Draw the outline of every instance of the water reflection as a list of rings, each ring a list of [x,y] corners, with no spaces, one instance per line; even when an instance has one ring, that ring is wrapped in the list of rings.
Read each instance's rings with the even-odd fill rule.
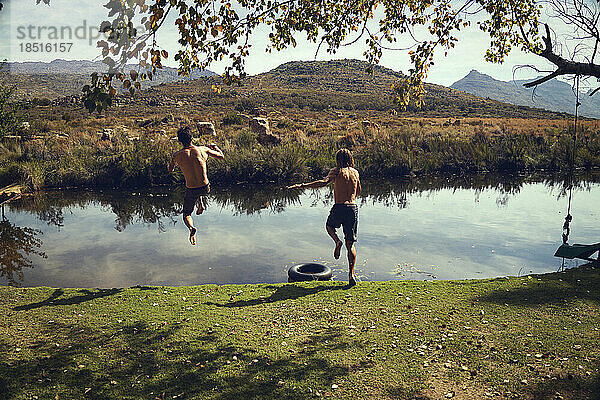
[[[23,280],[24,275],[23,268],[32,268],[33,264],[30,258],[31,255],[36,255],[45,258],[46,254],[39,250],[43,243],[39,237],[42,233],[40,230],[24,227],[20,227],[12,223],[6,219],[4,211],[4,206],[2,206],[2,217],[0,221],[0,278],[4,277],[8,284],[14,286],[18,286]]]
[[[34,280],[26,279],[24,284],[87,287],[120,287],[132,284],[160,284],[181,285],[215,282],[224,283],[285,282],[285,267],[291,263],[311,261],[316,257],[326,263],[330,256],[330,244],[323,228],[327,211],[333,200],[332,190],[289,191],[279,186],[240,186],[215,188],[209,198],[209,211],[198,218],[200,245],[192,248],[184,239],[181,218],[183,191],[166,189],[147,192],[93,191],[73,191],[51,192],[23,198],[8,204],[10,222],[3,217],[1,228],[0,282],[15,285],[24,282],[23,268],[39,267]],[[401,181],[364,182],[359,202],[362,208],[359,230],[359,265],[365,279],[442,279],[516,274],[520,271],[541,270],[550,258],[540,258],[539,253],[552,253],[554,230],[560,233],[562,202],[568,188],[559,177],[477,175],[473,176],[431,177]],[[576,187],[580,194],[598,190],[599,175],[578,176]],[[346,267],[344,261],[332,266],[339,277],[345,276]],[[587,226],[578,233],[597,235],[593,228]],[[48,261],[41,260],[47,253],[51,255]],[[45,231],[45,247],[40,236]],[[545,225],[536,227],[543,218]]]

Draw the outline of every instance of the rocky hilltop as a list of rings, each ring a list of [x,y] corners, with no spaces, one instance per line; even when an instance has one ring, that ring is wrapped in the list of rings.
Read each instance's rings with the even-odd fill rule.
[[[535,90],[525,88],[523,84],[532,80],[514,80],[508,82],[497,80],[488,75],[473,70],[467,75],[450,86],[455,89],[481,97],[492,99],[516,105],[541,108],[553,111],[573,114],[575,106],[575,94],[572,86],[568,83],[554,79],[548,81],[538,86]],[[580,93],[580,100],[581,104],[579,111],[582,116],[593,118],[600,118],[600,94],[591,97],[584,93]]]

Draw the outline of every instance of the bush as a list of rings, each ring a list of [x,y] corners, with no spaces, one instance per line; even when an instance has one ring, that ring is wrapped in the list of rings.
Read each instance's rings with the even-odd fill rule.
[[[223,125],[239,125],[243,124],[243,119],[241,115],[234,113],[230,113],[223,117],[222,122]]]

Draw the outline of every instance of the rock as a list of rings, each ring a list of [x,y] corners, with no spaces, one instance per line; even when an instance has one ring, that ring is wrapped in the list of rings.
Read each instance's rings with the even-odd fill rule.
[[[216,136],[216,131],[213,123],[209,122],[198,122],[197,124],[197,128],[200,135],[209,135]]]
[[[258,134],[257,141],[262,145],[273,145],[281,143],[281,138],[270,131],[269,121],[265,118],[259,117],[255,117],[248,123],[251,131]]]
[[[270,125],[269,127],[269,122],[266,118],[260,117],[254,117],[249,122],[249,128],[250,128],[252,132],[260,134],[271,134]]]

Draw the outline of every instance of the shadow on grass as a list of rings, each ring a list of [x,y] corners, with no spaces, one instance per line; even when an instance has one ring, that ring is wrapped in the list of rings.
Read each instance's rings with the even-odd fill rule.
[[[23,311],[30,310],[46,306],[57,306],[78,304],[100,298],[113,295],[122,292],[124,289],[98,289],[94,290],[86,289],[81,289],[77,291],[82,294],[73,297],[61,298],[65,291],[61,289],[56,289],[51,295],[50,297],[40,302],[33,303],[31,304],[18,306],[13,308],[14,311]]]
[[[277,289],[269,297],[246,300],[239,300],[232,302],[221,304],[222,303],[207,302],[206,305],[211,305],[221,307],[227,307],[232,308],[254,306],[265,303],[296,299],[306,296],[316,294],[323,291],[346,290],[350,288],[347,284],[342,286],[338,285],[321,285],[314,287],[306,287],[293,284],[278,286],[266,286],[267,289]]]
[[[595,376],[573,375],[569,374],[565,376],[556,376],[551,379],[526,388],[523,391],[527,398],[538,400],[574,399],[581,400],[600,400],[600,376],[597,371],[600,365],[597,364],[595,370]]]
[[[499,289],[478,297],[479,301],[501,304],[532,306],[543,304],[565,305],[576,299],[590,300],[600,304],[600,270],[592,264],[587,264],[568,270],[562,273],[556,273],[536,276],[535,274],[531,279],[525,278],[523,287],[507,289]]]
[[[260,352],[252,348],[232,345],[229,339],[216,333],[202,336],[182,335],[180,325],[175,324],[159,328],[140,322],[136,322],[119,329],[96,330],[73,324],[49,324],[41,330],[33,354],[16,360],[6,357],[7,362],[0,364],[0,374],[5,380],[7,398],[28,398],[35,395],[41,398],[76,398],[97,399],[117,398],[138,399],[208,398],[213,399],[248,399],[252,398],[295,399],[315,396],[308,390],[329,390],[332,384],[352,373],[373,366],[367,361],[358,361],[353,364],[333,362],[336,353],[352,351],[362,345],[357,341],[346,342],[338,330],[332,328],[310,337],[303,343],[299,352],[291,352],[270,356],[271,352]],[[0,348],[0,355],[6,356],[7,348]]]

